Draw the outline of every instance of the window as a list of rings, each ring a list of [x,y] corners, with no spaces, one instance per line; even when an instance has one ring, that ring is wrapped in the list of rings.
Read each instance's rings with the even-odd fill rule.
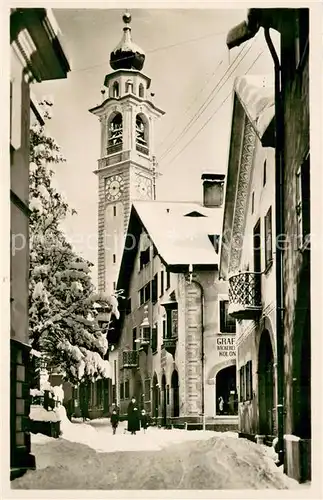
[[[267,185],[266,184],[266,160],[264,161],[263,170],[263,186]]]
[[[244,375],[245,368],[243,365],[240,370],[240,402],[243,402],[245,399],[245,373]]]
[[[125,87],[126,93],[133,93],[133,82],[130,80],[129,79],[126,83]]]
[[[116,263],[116,254],[113,254],[113,263]]]
[[[114,82],[113,87],[113,97],[115,98],[119,97],[119,84],[118,82]]]
[[[254,192],[252,192],[251,205],[251,214],[255,213],[254,212]]]
[[[144,288],[144,301],[146,302],[150,300],[150,289],[151,283],[149,282]]]
[[[163,330],[163,339],[166,338],[166,318],[163,318],[162,326]]]
[[[164,271],[161,271],[161,275],[160,276],[161,279],[160,284],[161,282],[160,286],[161,290],[160,291],[160,295],[161,297],[164,293]]]
[[[117,207],[115,206],[113,206],[113,215],[116,216],[117,214]]]
[[[124,398],[124,385],[122,381],[120,384],[120,399],[123,400]]]
[[[146,118],[142,115],[137,114],[136,119],[136,150],[146,155],[150,154],[149,153],[148,144],[148,126]]]
[[[124,386],[124,397],[125,399],[129,399],[130,395],[130,393],[129,380],[126,380]]]
[[[310,156],[309,153],[298,171],[296,177],[296,206],[298,241],[299,247],[304,247],[309,248],[310,242]]]
[[[103,404],[103,380],[101,379],[96,381],[96,405],[97,407],[101,407]]]
[[[140,305],[143,305],[145,301],[144,292],[144,288],[141,288],[139,292],[140,298]]]
[[[149,247],[145,250],[140,252],[140,270],[147,265],[150,261],[150,249]]]
[[[166,290],[170,288],[170,273],[171,272],[167,271],[166,276]]]
[[[178,311],[177,309],[173,309],[168,312],[168,319],[169,321],[167,331],[167,338],[177,338],[178,334]]]
[[[246,400],[251,400],[253,396],[252,379],[252,362],[251,360],[247,362],[245,366],[246,388]]]
[[[152,281],[152,302],[155,303],[157,302],[158,298],[158,273],[156,273]]]
[[[142,83],[140,83],[139,86],[139,97],[143,98],[144,96],[144,87]]]
[[[158,327],[156,323],[152,329],[151,344],[152,354],[153,352],[153,354],[157,352],[158,344]]]
[[[121,113],[116,113],[111,120],[108,125],[108,148],[107,152],[110,154],[120,151],[122,149],[123,133],[123,122]]]
[[[266,269],[269,267],[272,262],[273,258],[272,253],[272,212],[271,207],[270,207],[265,217],[265,265]]]
[[[132,350],[135,351],[137,347],[136,338],[137,340],[137,328],[135,328],[137,327],[133,328],[133,340],[132,344],[133,344]]]
[[[220,303],[220,332],[223,333],[235,333],[236,331],[236,323],[234,318],[228,314],[228,310],[229,302],[228,300],[221,300]]]

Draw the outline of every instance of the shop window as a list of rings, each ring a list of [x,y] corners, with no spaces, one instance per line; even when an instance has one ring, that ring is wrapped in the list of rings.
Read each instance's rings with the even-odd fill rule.
[[[220,304],[220,332],[223,333],[235,333],[236,331],[236,323],[234,318],[228,314],[228,310],[229,302],[228,300],[221,300],[219,304]]]

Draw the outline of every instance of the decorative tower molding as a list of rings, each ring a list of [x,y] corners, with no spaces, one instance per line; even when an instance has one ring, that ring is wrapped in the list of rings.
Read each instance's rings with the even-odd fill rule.
[[[110,65],[114,71],[105,76],[104,87],[101,91],[102,102],[88,111],[99,118],[101,133],[101,148],[98,168],[95,172],[98,176],[99,202],[98,207],[98,290],[112,292],[117,280],[132,201],[138,199],[155,199],[156,163],[154,149],[154,121],[165,113],[152,102],[149,92],[151,80],[141,71],[144,65],[145,57],[144,51],[132,41],[130,24],[131,20],[130,13],[123,15],[124,26],[122,39],[110,55]]]

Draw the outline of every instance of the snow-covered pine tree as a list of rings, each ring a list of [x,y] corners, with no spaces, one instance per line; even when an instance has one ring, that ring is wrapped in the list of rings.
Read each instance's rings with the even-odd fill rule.
[[[107,363],[104,359],[107,349],[106,335],[100,328],[96,317],[95,302],[105,306],[107,311],[118,317],[118,296],[107,296],[95,293],[90,274],[92,264],[76,254],[60,228],[60,224],[71,211],[63,197],[53,186],[54,166],[65,161],[55,140],[46,134],[45,128],[38,124],[31,127],[30,144],[30,277],[29,288],[29,315],[30,333],[33,349],[40,351],[48,359],[50,364],[58,368],[65,379],[74,384],[93,381],[100,377],[104,378],[107,374]],[[45,118],[50,119],[50,102],[41,102]]]

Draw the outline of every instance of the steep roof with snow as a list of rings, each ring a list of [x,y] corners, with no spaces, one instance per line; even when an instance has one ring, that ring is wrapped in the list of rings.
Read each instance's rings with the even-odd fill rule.
[[[260,139],[262,138],[273,119],[275,115],[275,107],[274,88],[272,78],[269,76],[251,75],[245,75],[235,78],[234,89],[243,107],[246,114],[254,127],[256,132]]]
[[[157,249],[163,260],[169,265],[213,265],[218,263],[218,256],[215,251],[213,246],[208,237],[208,235],[220,234],[222,226],[222,219],[223,213],[222,209],[216,208],[207,208],[200,204],[189,202],[165,202],[153,201],[149,202],[139,201],[133,205],[147,232]]]
[[[219,264],[219,256],[208,236],[221,235],[222,221],[223,212],[222,208],[206,208],[202,204],[191,202],[145,201],[135,201],[132,206],[127,233],[130,239],[129,244],[125,244],[120,269],[117,286],[118,289],[127,289],[129,282],[129,277],[132,273],[141,233],[146,232],[157,251],[164,264],[175,272],[186,268],[190,264],[196,267],[213,268]],[[135,245],[131,244],[135,240]]]

